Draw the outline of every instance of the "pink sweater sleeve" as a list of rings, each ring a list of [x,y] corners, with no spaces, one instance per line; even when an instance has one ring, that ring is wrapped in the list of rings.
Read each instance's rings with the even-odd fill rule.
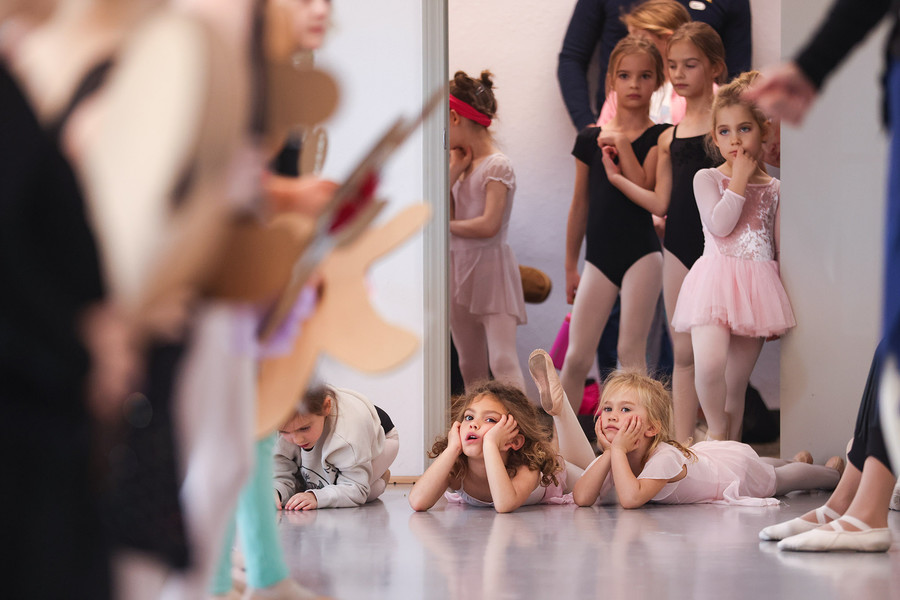
[[[714,169],[703,169],[695,174],[693,185],[698,209],[702,222],[713,235],[720,237],[728,236],[737,225],[746,198],[726,189],[723,194],[720,190],[720,184]]]

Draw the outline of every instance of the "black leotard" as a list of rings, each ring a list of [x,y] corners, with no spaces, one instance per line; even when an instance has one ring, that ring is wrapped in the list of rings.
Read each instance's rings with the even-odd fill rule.
[[[578,133],[572,155],[589,166],[589,206],[586,233],[586,250],[585,259],[596,267],[617,286],[621,287],[623,278],[628,269],[638,260],[649,253],[662,251],[659,240],[653,227],[651,213],[631,201],[609,181],[602,163],[602,154],[597,144],[601,128],[589,127]],[[671,125],[667,124],[658,124],[650,127],[631,144],[638,161],[643,163],[648,153],[657,143],[659,135]]]
[[[691,268],[696,260],[702,255],[704,248],[704,240],[700,218],[693,189],[693,177],[700,169],[715,167],[715,162],[708,155],[705,149],[704,135],[678,139],[676,126],[670,148],[672,171],[672,181],[671,198],[667,214],[664,245],[687,269]]]

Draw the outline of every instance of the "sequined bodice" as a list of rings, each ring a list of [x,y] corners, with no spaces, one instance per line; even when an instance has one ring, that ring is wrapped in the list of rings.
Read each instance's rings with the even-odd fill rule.
[[[748,184],[745,191],[745,200],[739,219],[730,234],[721,237],[713,234],[704,226],[707,250],[711,247],[710,242],[714,243],[718,252],[724,255],[750,260],[763,261],[774,260],[776,252],[775,227],[776,214],[780,195],[780,181],[774,178],[767,184]],[[723,176],[718,182],[720,195],[724,194],[731,180]]]

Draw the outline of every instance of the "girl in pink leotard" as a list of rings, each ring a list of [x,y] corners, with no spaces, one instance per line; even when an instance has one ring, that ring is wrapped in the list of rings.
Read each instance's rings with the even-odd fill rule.
[[[672,406],[669,392],[661,383],[639,373],[619,371],[613,374],[605,383],[596,426],[597,438],[603,452],[587,469],[574,486],[573,499],[579,506],[589,506],[601,499],[606,500],[614,489],[622,507],[637,508],[649,502],[676,504],[706,503],[761,506],[779,503],[772,497],[797,490],[820,489],[833,490],[840,478],[843,461],[836,456],[825,466],[761,457],[748,445],[732,441],[710,441],[697,443],[689,449],[671,439]]]

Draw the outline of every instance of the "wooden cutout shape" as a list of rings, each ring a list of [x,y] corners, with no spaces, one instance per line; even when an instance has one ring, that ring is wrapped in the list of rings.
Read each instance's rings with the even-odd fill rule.
[[[311,240],[314,229],[314,219],[299,214],[287,213],[276,217],[266,225],[260,224],[254,216],[235,223],[231,226],[221,252],[209,276],[204,293],[217,299],[247,302],[269,302],[276,298],[290,279],[296,257],[301,255]]]
[[[411,119],[399,118],[392,124],[353,170],[348,178],[337,191],[318,219],[316,238],[323,241],[323,245],[319,247],[319,254],[301,256],[290,282],[284,291],[273,309],[263,322],[260,337],[263,341],[268,340],[281,325],[293,307],[301,290],[312,271],[312,266],[331,248],[327,245],[329,232],[335,230],[344,209],[359,208],[364,215],[371,212],[372,206],[366,206],[366,189],[375,185],[381,168],[387,160],[439,104],[445,97],[446,91],[442,88],[435,91],[423,107],[420,113]],[[353,217],[359,219],[361,215]]]
[[[266,62],[266,82],[267,88],[266,101],[265,146],[274,149],[280,148],[290,131],[295,129],[298,125],[313,126],[324,121],[333,114],[338,104],[339,89],[335,80],[325,72],[314,69],[299,69],[289,62]]]
[[[398,246],[419,230],[430,216],[431,210],[425,203],[409,207],[380,227],[368,229],[352,243],[336,249],[319,265],[318,272],[322,279],[322,294],[315,313],[301,325],[301,332],[295,339],[290,353],[282,356],[266,358],[260,362],[258,380],[257,419],[257,434],[262,437],[280,426],[296,405],[321,354],[326,353],[356,369],[372,373],[394,368],[412,356],[419,343],[417,336],[382,319],[371,305],[365,279],[366,272],[372,263]]]
[[[83,177],[102,245],[109,245],[103,256],[115,296],[136,313],[202,281],[225,237],[231,210],[225,201],[228,170],[235,150],[243,139],[248,91],[241,86],[245,78],[235,77],[232,50],[219,40],[202,21],[162,10],[147,19],[130,38],[93,109],[98,111],[97,130],[84,148]],[[172,206],[173,190],[190,169],[190,189],[175,211]]]

